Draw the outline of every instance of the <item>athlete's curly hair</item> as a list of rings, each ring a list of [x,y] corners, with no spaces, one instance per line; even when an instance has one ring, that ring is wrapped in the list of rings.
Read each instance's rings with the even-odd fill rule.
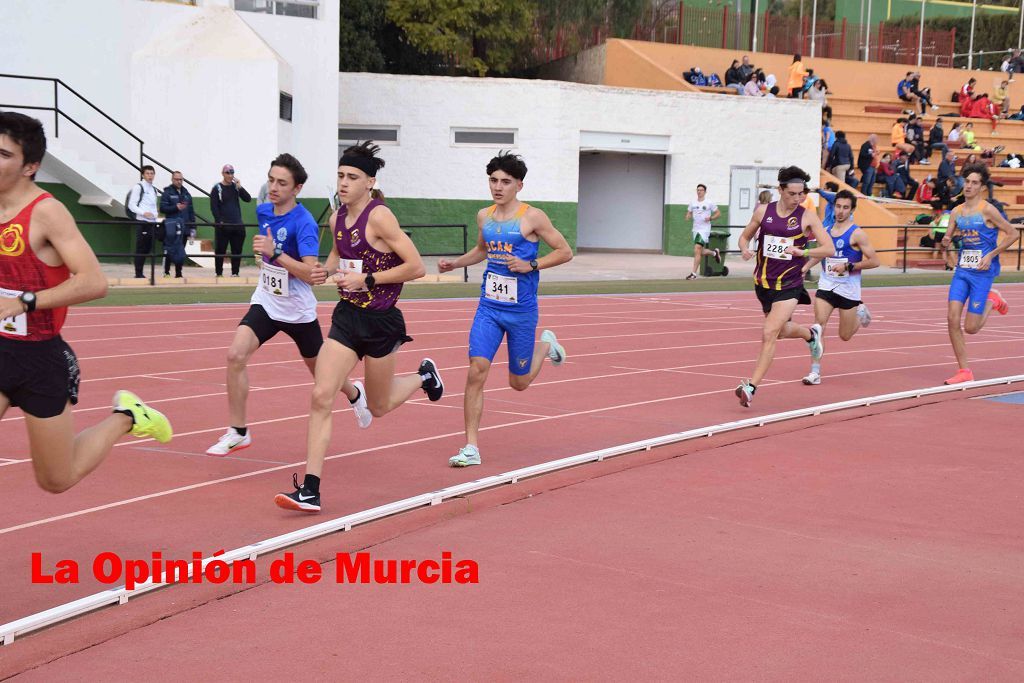
[[[800,168],[795,166],[790,166],[780,169],[778,176],[780,187],[792,182],[802,181],[805,184],[810,182],[810,176]]]
[[[491,159],[486,168],[487,175],[489,176],[497,170],[501,170],[519,181],[523,181],[527,173],[527,166],[520,156],[508,151],[500,150],[498,156]]]

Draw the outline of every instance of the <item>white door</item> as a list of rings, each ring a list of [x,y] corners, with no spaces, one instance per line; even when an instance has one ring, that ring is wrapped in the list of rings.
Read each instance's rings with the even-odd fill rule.
[[[663,238],[665,170],[665,157],[660,155],[607,152],[582,152],[580,156],[577,233],[577,246],[582,249],[663,252]]]
[[[743,228],[749,221],[758,203],[758,196],[761,191],[768,189],[772,192],[772,201],[778,200],[777,181],[778,168],[762,167],[732,167],[730,182],[729,224],[735,227],[730,231],[729,250],[738,249],[738,240]]]

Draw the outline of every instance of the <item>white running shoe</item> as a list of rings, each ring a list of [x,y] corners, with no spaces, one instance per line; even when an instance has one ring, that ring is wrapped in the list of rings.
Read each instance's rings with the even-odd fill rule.
[[[857,306],[857,316],[862,327],[867,327],[871,324],[872,317],[869,310],[865,304],[862,303]]]
[[[554,366],[559,366],[566,360],[566,353],[564,347],[558,343],[556,336],[551,330],[544,330],[540,336],[541,341],[549,343],[549,350],[547,356]]]
[[[823,341],[823,330],[821,325],[816,323],[810,326],[810,331],[812,335],[812,339],[808,342],[812,359],[816,361],[820,360],[823,355],[824,348]]]
[[[480,453],[477,447],[469,444],[459,449],[459,453],[448,460],[451,467],[465,467],[481,464],[481,458]]]
[[[240,435],[233,427],[229,427],[227,431],[221,436],[217,443],[207,449],[206,454],[217,456],[225,456],[232,452],[246,448],[250,446],[252,442],[252,434],[251,429],[247,431],[245,436]]]
[[[353,384],[359,392],[359,396],[354,403],[350,402],[359,427],[363,429],[369,428],[374,417],[368,408],[364,384],[358,381],[354,381]]]
[[[819,373],[812,371],[802,379],[803,384],[808,386],[813,385],[819,385],[821,382],[821,377]]]

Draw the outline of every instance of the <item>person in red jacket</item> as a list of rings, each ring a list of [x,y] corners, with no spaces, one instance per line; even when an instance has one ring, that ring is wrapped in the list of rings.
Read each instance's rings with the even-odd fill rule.
[[[996,130],[998,119],[998,111],[996,107],[989,98],[987,93],[983,93],[974,99],[970,115],[973,118],[982,118],[992,120],[992,134],[997,135]]]
[[[976,79],[972,78],[962,86],[959,92],[958,99],[961,117],[970,117],[972,99],[974,94],[974,86],[976,83]]]

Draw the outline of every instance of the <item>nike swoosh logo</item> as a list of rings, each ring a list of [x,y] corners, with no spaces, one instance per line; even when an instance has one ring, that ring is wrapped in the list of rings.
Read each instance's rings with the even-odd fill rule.
[[[297,498],[301,501],[305,501],[313,499],[316,497],[315,495],[305,496],[300,493]]]

